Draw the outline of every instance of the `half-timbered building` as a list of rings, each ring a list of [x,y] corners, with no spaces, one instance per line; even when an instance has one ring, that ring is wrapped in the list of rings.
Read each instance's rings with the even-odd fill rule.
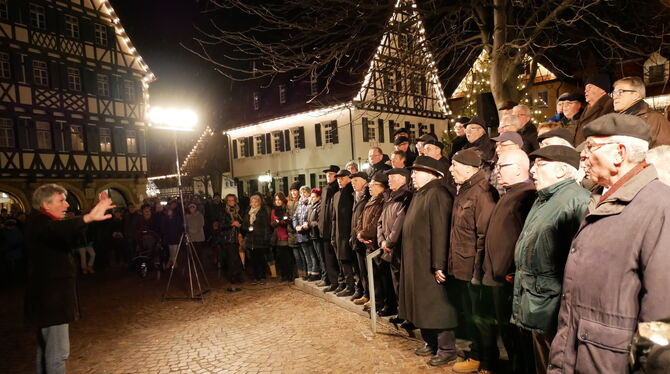
[[[62,184],[68,189],[70,205],[84,210],[90,207],[99,192],[109,189],[118,204],[138,201],[145,192],[147,167],[145,140],[145,107],[148,100],[148,86],[155,78],[127,35],[108,0],[0,0],[0,191],[9,194],[22,209],[28,209],[32,191],[41,184],[51,182]]]

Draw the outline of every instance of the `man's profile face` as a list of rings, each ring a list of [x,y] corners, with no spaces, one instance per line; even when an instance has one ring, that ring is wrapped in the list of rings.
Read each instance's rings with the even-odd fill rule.
[[[69,204],[66,200],[66,195],[61,193],[54,193],[49,201],[42,203],[42,209],[44,210],[53,216],[59,218],[65,218],[66,214]]]

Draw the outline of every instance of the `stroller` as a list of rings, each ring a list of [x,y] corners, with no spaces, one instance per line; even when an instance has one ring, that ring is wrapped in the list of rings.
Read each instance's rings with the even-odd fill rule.
[[[160,280],[162,267],[162,260],[161,262],[163,247],[161,241],[160,235],[151,230],[144,229],[138,232],[137,244],[134,255],[131,261],[131,266],[134,272],[135,270],[141,278],[145,278],[148,274],[149,271],[156,271],[157,280]]]

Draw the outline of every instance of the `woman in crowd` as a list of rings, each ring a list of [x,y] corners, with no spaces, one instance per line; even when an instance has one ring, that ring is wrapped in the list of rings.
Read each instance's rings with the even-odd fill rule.
[[[296,240],[295,233],[296,233],[291,221],[287,229],[288,235],[288,244],[292,251],[299,278],[306,276],[306,260],[299,244]],[[286,204],[287,216],[292,220],[299,203],[300,197],[300,182],[295,182],[290,186],[288,200]]]
[[[271,212],[270,221],[273,228],[275,257],[279,275],[285,281],[293,281],[293,272],[291,254],[291,250],[289,246],[289,236],[288,231],[291,224],[291,220],[286,208],[287,200],[283,193],[279,192],[274,195],[274,207]]]
[[[166,210],[166,215],[161,222],[161,229],[163,244],[168,247],[169,257],[166,268],[169,268],[175,265],[180,239],[183,231],[183,226],[181,217],[176,214],[175,210],[171,207]]]
[[[296,242],[300,245],[304,258],[305,256],[307,273],[303,278],[304,280],[315,281],[320,279],[320,271],[315,252],[311,241],[310,230],[308,222],[308,214],[310,203],[309,203],[311,192],[309,186],[302,186],[300,189],[300,195],[301,195],[298,206],[293,216],[293,225],[296,231]]]
[[[267,276],[267,267],[266,254],[270,245],[270,238],[272,233],[272,229],[270,225],[270,217],[267,209],[263,203],[263,199],[259,192],[250,196],[250,209],[245,215],[242,227],[242,232],[245,237],[244,245],[246,250],[250,253],[250,260],[252,264],[254,279],[251,284],[264,284]]]
[[[236,196],[232,194],[228,194],[225,198],[225,206],[223,214],[221,216],[221,239],[223,251],[226,261],[226,270],[230,281],[233,285],[228,291],[235,291],[239,289],[234,285],[242,282],[243,264],[239,249],[239,240],[240,230],[243,221]]]
[[[311,189],[310,204],[308,207],[307,222],[309,229],[309,233],[316,258],[317,258],[319,270],[319,279],[325,283],[327,278],[325,260],[323,250],[322,239],[318,225],[321,206],[321,189],[317,188]]]
[[[205,240],[204,227],[204,218],[203,214],[199,211],[195,203],[188,204],[188,211],[185,217],[186,227],[189,237],[200,257],[204,257],[202,253],[204,245]]]

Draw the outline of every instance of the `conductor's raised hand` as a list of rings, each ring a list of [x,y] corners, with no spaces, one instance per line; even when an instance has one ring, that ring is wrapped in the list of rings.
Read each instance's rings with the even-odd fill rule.
[[[98,195],[99,201],[91,210],[88,214],[84,215],[84,222],[89,223],[95,221],[100,221],[108,219],[112,217],[112,215],[107,213],[106,214],[107,210],[115,208],[113,204],[112,200],[108,195],[106,190]]]

